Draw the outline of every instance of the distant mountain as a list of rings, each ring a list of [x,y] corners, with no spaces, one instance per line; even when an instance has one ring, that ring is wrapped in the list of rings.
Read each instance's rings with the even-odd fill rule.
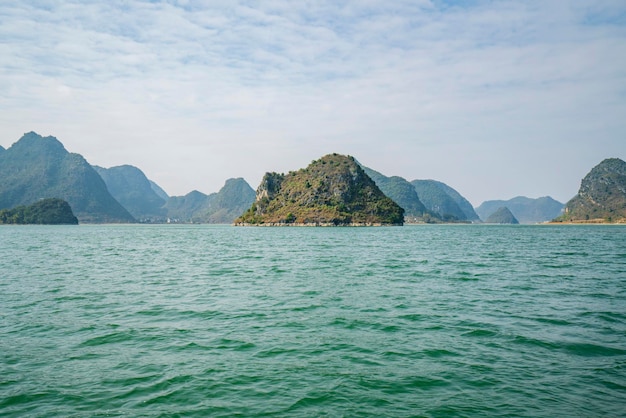
[[[4,152],[5,150],[1,145],[0,148],[0,153]]]
[[[556,219],[556,221],[587,222],[626,222],[626,162],[618,158],[612,158],[604,160],[590,171],[582,180],[578,194],[567,203],[563,215]]]
[[[402,225],[405,211],[396,203],[382,192],[376,184],[365,172],[353,157],[336,154],[330,154],[312,162],[308,167],[289,174],[267,173],[257,190],[255,202],[242,216],[234,221],[239,224],[287,225],[291,224],[308,225],[349,225],[353,224],[364,225],[374,224],[389,225]]]
[[[493,200],[483,202],[476,210],[481,219],[485,220],[500,207],[506,206],[510,210],[520,223],[527,224],[546,222],[555,218],[562,212],[564,205],[550,197],[542,197],[534,199],[522,196],[518,196],[509,200]]]
[[[433,180],[414,180],[410,183],[414,188],[421,201],[423,202],[427,209],[437,214],[445,221],[473,221],[478,220],[478,216],[474,211],[470,203],[455,190],[444,183]]]
[[[172,196],[169,198],[164,206],[167,212],[167,216],[173,221],[180,222],[192,222],[195,214],[206,207],[208,195],[195,190],[184,196]]]
[[[518,224],[519,222],[510,210],[506,207],[500,207],[486,219],[485,223],[496,224]]]
[[[231,224],[236,218],[240,216],[251,206],[255,199],[255,192],[243,178],[228,179],[224,186],[216,193],[210,194],[207,198],[204,208],[196,213],[194,217],[197,221],[208,223]]]
[[[134,217],[140,221],[153,221],[161,222],[165,220],[166,216],[166,211],[162,206],[167,202],[155,192],[150,182],[141,170],[131,165],[123,165],[109,168],[93,166],[104,181],[109,191],[118,202]]]
[[[465,220],[470,221],[479,221],[480,219],[478,215],[475,211],[471,203],[456,190],[448,185],[442,182],[432,180],[441,188],[454,200],[465,215]]]
[[[78,220],[74,215],[70,206],[67,202],[61,199],[53,198],[47,198],[39,201],[28,206],[21,206],[11,209],[4,209],[0,210],[0,224],[47,224],[52,225],[65,224],[78,225]]]
[[[68,202],[80,222],[110,223],[131,222],[135,221],[131,214],[121,206],[109,192],[103,180],[81,155],[68,152],[58,140],[52,136],[44,137],[32,132],[26,134],[8,149],[0,153],[0,209],[32,204],[43,198],[59,198]]]
[[[169,198],[169,195],[157,184],[153,181],[149,180],[150,185],[153,191],[166,202]]]
[[[179,197],[170,197],[164,207],[169,218],[175,222],[213,223],[230,224],[247,209],[251,206],[255,198],[255,192],[244,179],[240,178],[228,179],[223,187],[218,192],[207,195],[197,191],[193,191],[185,196]]]
[[[361,165],[366,174],[373,180],[383,193],[404,209],[405,219],[416,218],[422,219],[428,212],[426,207],[420,200],[413,186],[408,181],[401,177],[396,176],[388,177],[370,168]]]

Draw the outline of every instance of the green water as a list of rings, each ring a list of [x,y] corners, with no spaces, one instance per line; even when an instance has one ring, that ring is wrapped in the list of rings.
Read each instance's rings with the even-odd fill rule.
[[[445,225],[380,228],[239,228],[227,226],[134,226],[0,227],[0,416],[48,417],[53,416],[410,416],[443,417],[456,416],[609,417],[626,416],[626,226],[511,226]]]

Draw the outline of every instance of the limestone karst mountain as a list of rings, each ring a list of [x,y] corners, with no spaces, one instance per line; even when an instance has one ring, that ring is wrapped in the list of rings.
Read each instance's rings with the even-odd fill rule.
[[[0,153],[0,209],[9,209],[17,206],[33,204],[43,198],[58,198],[68,202],[74,214],[80,222],[114,223],[135,221],[132,215],[110,194],[105,183],[93,168],[81,155],[68,152],[57,138],[51,136],[43,137],[34,132],[27,133],[9,148]]]
[[[155,222],[164,221],[167,217],[166,211],[163,207],[166,201],[154,191],[150,181],[140,169],[131,165],[122,165],[109,168],[104,168],[97,166],[93,166],[104,181],[109,191],[118,202],[134,217],[138,220],[144,222],[148,221]]]
[[[485,220],[485,223],[496,224],[519,224],[518,220],[515,217],[511,211],[506,207],[500,207],[492,214]]]
[[[224,185],[219,191],[208,196],[205,208],[196,214],[196,218],[202,222],[224,224],[231,224],[235,219],[246,211],[255,200],[255,192],[243,178],[233,178],[226,181]]]
[[[56,198],[45,198],[27,206],[19,206],[12,209],[4,209],[0,210],[0,224],[30,224],[59,225],[63,224],[70,225],[74,225],[78,224],[78,220],[74,215],[69,204],[64,200]]]
[[[438,220],[436,215],[429,213],[426,207],[420,200],[413,186],[404,178],[397,176],[388,177],[370,168],[361,165],[366,174],[372,179],[385,195],[389,197],[400,206],[404,209],[405,221],[409,222],[413,220],[423,220],[425,216],[427,219],[434,218]]]
[[[257,190],[255,202],[242,216],[235,220],[236,224],[271,225],[402,225],[405,211],[396,203],[382,192],[376,184],[365,172],[353,157],[336,154],[329,154],[311,163],[308,167],[287,174],[267,173]]]
[[[566,203],[563,215],[554,220],[556,221],[577,222],[626,222],[626,162],[618,158],[610,158],[604,160],[596,166],[582,179],[580,188],[576,196]]]
[[[417,194],[428,210],[436,214],[445,221],[467,221],[471,222],[479,219],[471,205],[463,196],[454,189],[446,184],[437,180],[414,180],[410,182],[416,190]]]
[[[558,216],[563,210],[564,204],[561,203],[548,196],[534,199],[522,196],[520,196],[507,200],[492,200],[483,202],[476,210],[481,219],[485,220],[500,207],[506,206],[513,214],[520,223],[527,224],[542,223],[553,219]]]
[[[235,178],[226,180],[225,184],[218,192],[207,195],[198,191],[193,191],[184,196],[177,196],[170,197],[164,207],[170,220],[178,222],[212,223],[225,224],[230,224],[247,209],[248,209],[255,199],[255,192],[243,178]]]

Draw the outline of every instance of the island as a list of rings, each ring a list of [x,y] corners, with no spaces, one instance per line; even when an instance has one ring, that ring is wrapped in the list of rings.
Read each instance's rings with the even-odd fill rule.
[[[254,225],[273,226],[364,226],[403,225],[404,209],[383,193],[366,173],[353,157],[334,153],[313,161],[308,167],[286,174],[266,173],[257,189],[255,201],[247,211],[233,222],[238,226]]]
[[[64,224],[77,225],[78,221],[69,204],[64,200],[57,198],[46,198],[30,205],[19,206],[11,209],[4,209],[0,210],[0,224],[44,224],[55,225]]]

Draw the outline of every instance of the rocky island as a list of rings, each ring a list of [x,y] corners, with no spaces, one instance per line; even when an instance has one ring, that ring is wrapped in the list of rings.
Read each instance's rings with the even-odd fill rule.
[[[234,225],[295,226],[352,226],[403,225],[404,210],[382,192],[360,166],[353,157],[336,154],[330,154],[312,162],[307,168],[286,174],[266,173],[256,193],[256,200],[245,213],[234,221]]]

